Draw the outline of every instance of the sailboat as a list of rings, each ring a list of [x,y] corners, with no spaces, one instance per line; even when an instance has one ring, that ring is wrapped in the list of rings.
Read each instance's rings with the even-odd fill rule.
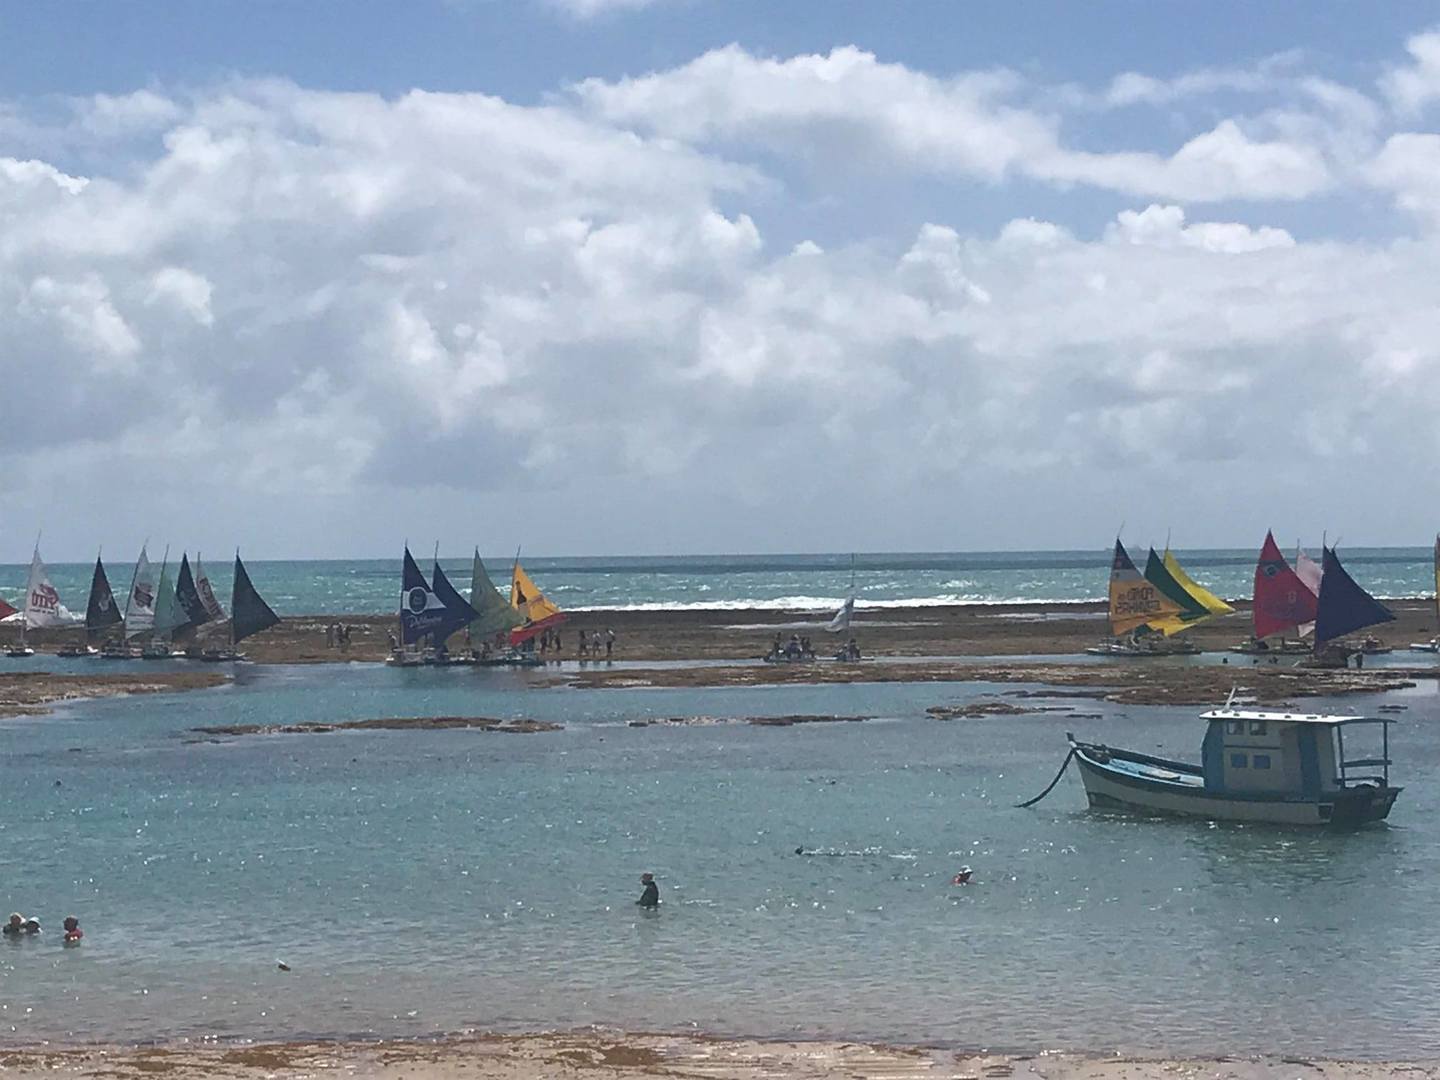
[[[194,584],[202,606],[209,617],[209,621],[224,622],[228,616],[216,597],[210,582],[202,566],[199,551],[194,564]]]
[[[826,632],[835,634],[846,633],[850,630],[856,599],[855,574],[855,561],[852,553],[851,562],[851,578],[849,592],[839,609],[826,626]],[[857,661],[861,659],[860,651],[853,637],[835,654],[835,660],[846,661]]]
[[[142,545],[142,550],[137,560],[127,598],[123,622],[123,641],[104,646],[101,654],[104,659],[127,659],[138,658],[140,652],[124,643],[150,632],[154,627],[155,604],[155,587],[154,568],[148,559],[147,545]]]
[[[85,644],[68,646],[60,651],[60,656],[92,656],[97,654],[96,642],[106,630],[123,622],[123,616],[116,602],[99,554],[97,554],[85,615]]]
[[[211,610],[204,602],[188,559],[188,554],[183,553],[176,584],[174,604],[177,618],[183,616],[185,622],[174,629],[174,637],[178,640],[183,638],[189,641],[183,653],[187,659],[201,659],[202,650],[198,642],[192,640],[200,628],[214,620]]]
[[[1440,534],[1437,534],[1433,553],[1434,565],[1434,580],[1436,591],[1437,621],[1437,627],[1440,627]],[[1428,642],[1411,643],[1409,647],[1412,651],[1430,652],[1434,653],[1440,650],[1440,636],[1432,637]]]
[[[518,554],[512,568],[511,596],[510,604],[521,617],[522,623],[510,631],[510,642],[513,647],[531,640],[543,630],[563,623],[567,616],[539,590],[520,564]]]
[[[58,593],[50,581],[36,544],[32,557],[25,597],[19,642],[7,651],[7,655],[16,658],[34,656],[34,649],[27,644],[26,629],[36,629],[64,627],[74,624],[74,618],[61,602]]]
[[[459,604],[447,603],[425,579],[407,546],[404,548],[399,616],[400,632],[399,644],[386,662],[395,666],[416,666],[426,662],[421,643],[428,637],[440,642],[470,621],[475,612],[451,586],[450,591]]]
[[[1183,627],[1182,615],[1186,612],[1181,605],[1140,573],[1118,537],[1113,551],[1109,590],[1109,621],[1112,639],[1084,650],[1091,655],[1128,657],[1169,655],[1184,650],[1184,645],[1195,652],[1193,644],[1185,643],[1178,648],[1165,642],[1168,627]]]
[[[1359,653],[1386,651],[1375,639],[1369,637],[1357,643],[1347,643],[1341,639],[1355,631],[1396,619],[1392,612],[1362,588],[1346,571],[1333,548],[1323,547],[1323,574],[1315,624],[1315,662],[1323,666],[1348,666],[1349,656]]]
[[[236,650],[240,642],[280,622],[280,618],[268,605],[255,588],[237,551],[234,566],[230,623],[230,647],[226,649],[205,649],[200,657],[206,662],[242,661],[246,658]],[[205,584],[201,599],[209,590],[208,579]],[[210,597],[213,603],[214,599],[212,591]],[[197,555],[197,569],[200,562]],[[219,610],[217,601],[214,606]]]
[[[469,603],[477,616],[470,626],[471,650],[475,662],[482,666],[538,666],[541,662],[538,657],[508,648],[508,633],[524,624],[524,617],[500,592],[488,574],[477,548],[474,553]]]
[[[439,564],[437,552],[432,568],[431,591],[444,605],[447,618],[443,625],[430,634],[434,651],[428,662],[440,664],[466,664],[473,661],[468,657],[451,659],[446,644],[447,638],[457,631],[473,623],[478,614],[447,578]]]
[[[168,547],[164,556],[155,601],[151,639],[142,647],[141,658],[146,659],[167,659],[184,655],[175,653],[172,647],[174,637],[189,627],[189,617],[183,605],[177,597],[176,588],[168,569]],[[188,566],[182,554],[182,568],[188,573]]]
[[[1302,641],[1286,640],[1283,636],[1286,631],[1298,630],[1315,622],[1318,606],[1318,596],[1286,561],[1272,533],[1268,531],[1258,558],[1254,579],[1252,613],[1253,624],[1252,635],[1247,641],[1232,647],[1232,651],[1248,654],[1280,654],[1309,653],[1310,647]],[[1280,640],[1272,644],[1265,639],[1280,634]]]

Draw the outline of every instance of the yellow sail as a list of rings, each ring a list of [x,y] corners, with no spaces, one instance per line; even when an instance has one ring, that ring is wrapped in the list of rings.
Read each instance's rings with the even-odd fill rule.
[[[1165,567],[1180,586],[1211,615],[1231,614],[1235,609],[1189,577],[1167,547],[1163,561]]]
[[[1109,587],[1109,616],[1112,633],[1118,637],[1133,630],[1178,616],[1181,610],[1179,606],[1167,597],[1153,584],[1142,576],[1117,538],[1114,552]]]
[[[511,641],[521,641],[532,636],[543,627],[552,625],[564,619],[564,613],[543,595],[516,560],[512,572],[511,605],[524,620],[524,624],[512,632]]]

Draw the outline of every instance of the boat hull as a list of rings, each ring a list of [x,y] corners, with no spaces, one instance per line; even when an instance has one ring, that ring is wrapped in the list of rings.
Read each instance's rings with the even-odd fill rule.
[[[1076,746],[1075,753],[1089,804],[1092,808],[1219,820],[1301,826],[1344,827],[1384,820],[1402,789],[1390,787],[1354,787],[1332,792],[1315,799],[1261,798],[1208,792],[1191,784],[1147,778],[1097,759],[1094,748]],[[1158,763],[1185,770],[1191,776],[1198,775],[1194,767],[1172,763]]]

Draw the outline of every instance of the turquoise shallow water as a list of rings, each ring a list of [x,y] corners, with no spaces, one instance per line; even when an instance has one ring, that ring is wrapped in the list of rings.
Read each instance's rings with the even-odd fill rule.
[[[1440,1054],[1440,1013],[1432,989],[1440,975],[1439,733],[1433,684],[1394,699],[1409,704],[1392,737],[1397,780],[1408,784],[1389,826],[1334,836],[1092,815],[1073,775],[1035,810],[1011,808],[1048,782],[1064,753],[1063,731],[1178,756],[1195,756],[1201,732],[1193,710],[1075,705],[1096,718],[1051,714],[936,723],[923,710],[997,689],[968,684],[583,691],[536,688],[525,674],[348,667],[242,668],[236,685],[209,692],[71,704],[56,715],[0,722],[0,904],[45,918],[44,937],[0,946],[0,1041],[395,1035],[590,1024],[942,1042],[966,1046],[1417,1056]],[[465,732],[375,732],[191,742],[193,725],[445,713],[559,719],[566,731],[525,737]],[[872,723],[793,727],[628,728],[636,716],[796,714],[801,711],[878,716]],[[666,905],[652,917],[634,908],[640,871],[657,873]],[[58,946],[59,919],[75,912],[88,932],[79,951]],[[976,867],[972,886],[948,884],[960,863]],[[836,854],[797,857],[797,844]]]
[[[851,589],[851,557],[847,554],[812,555],[525,558],[525,566],[539,586],[563,608],[714,609],[777,608],[823,609],[836,607]],[[855,583],[859,606],[901,607],[967,602],[1096,600],[1105,598],[1111,549],[1091,551],[866,554],[855,557]],[[281,615],[387,613],[397,608],[401,559],[385,560],[246,561],[257,588]],[[1381,597],[1429,596],[1435,594],[1431,548],[1345,548],[1341,558],[1362,586]],[[1250,598],[1257,551],[1253,550],[1178,551],[1190,574],[1226,598]],[[93,563],[51,565],[51,575],[64,603],[83,614]],[[0,597],[18,598],[26,581],[28,564],[0,566]],[[118,597],[126,594],[134,565],[116,554],[106,560],[110,581]],[[232,572],[228,561],[211,559],[205,563],[218,596],[228,603]],[[442,566],[458,587],[468,591],[471,563],[467,556],[442,559]],[[510,558],[487,559],[491,575],[503,588],[508,580]],[[1146,549],[1137,546],[1131,553],[1142,566]]]

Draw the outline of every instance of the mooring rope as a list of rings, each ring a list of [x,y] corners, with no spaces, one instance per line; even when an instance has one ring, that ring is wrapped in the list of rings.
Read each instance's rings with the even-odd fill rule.
[[[1016,804],[1016,808],[1027,808],[1037,803],[1049,794],[1058,783],[1066,771],[1071,761],[1077,753],[1077,749],[1073,745],[1057,773],[1048,786],[1036,796],[1024,802]]]

